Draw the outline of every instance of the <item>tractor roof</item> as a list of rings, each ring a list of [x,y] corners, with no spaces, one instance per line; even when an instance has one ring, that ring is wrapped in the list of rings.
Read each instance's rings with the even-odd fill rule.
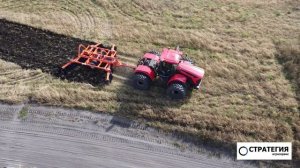
[[[182,53],[183,52],[171,49],[164,48],[161,54],[161,61],[164,61],[168,63],[174,64],[178,64],[180,61]]]

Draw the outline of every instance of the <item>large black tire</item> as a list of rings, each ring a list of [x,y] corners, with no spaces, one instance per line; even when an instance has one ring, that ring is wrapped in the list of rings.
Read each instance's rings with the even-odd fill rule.
[[[134,88],[141,90],[148,90],[150,87],[151,81],[149,77],[143,74],[140,74],[138,73],[134,75],[133,80],[133,84]]]
[[[186,88],[183,84],[179,83],[174,83],[168,86],[170,87],[167,88],[167,92],[168,96],[172,99],[178,99],[176,100],[183,99],[186,97]]]

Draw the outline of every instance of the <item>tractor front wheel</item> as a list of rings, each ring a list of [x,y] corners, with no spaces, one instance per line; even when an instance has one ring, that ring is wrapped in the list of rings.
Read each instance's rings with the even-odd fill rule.
[[[136,89],[143,90],[148,90],[150,86],[151,81],[149,77],[143,74],[141,74],[137,73],[136,75],[135,73],[133,80],[133,84]]]
[[[179,83],[174,83],[168,86],[170,87],[167,88],[167,92],[168,96],[172,99],[177,99],[177,100],[185,98],[186,94],[186,88],[183,84]]]

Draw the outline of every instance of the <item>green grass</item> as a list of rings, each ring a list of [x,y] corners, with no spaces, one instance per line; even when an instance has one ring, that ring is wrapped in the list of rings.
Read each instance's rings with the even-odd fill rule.
[[[19,111],[19,115],[18,118],[21,119],[25,119],[27,117],[28,113],[28,108],[29,107],[25,106]]]

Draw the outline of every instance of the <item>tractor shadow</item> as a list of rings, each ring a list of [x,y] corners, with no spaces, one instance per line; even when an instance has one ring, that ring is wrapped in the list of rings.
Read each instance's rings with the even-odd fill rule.
[[[3,19],[0,19],[0,59],[18,64],[20,66],[25,69],[41,69],[43,72],[48,73],[59,78],[63,78],[70,81],[81,82],[89,83],[93,85],[98,85],[104,82],[104,80],[99,80],[104,74],[97,70],[94,70],[86,67],[80,66],[75,67],[72,71],[63,76],[59,71],[61,66],[66,63],[72,58],[77,55],[77,47],[81,44],[90,44],[94,42],[92,42],[59,34],[54,33],[49,31],[36,28],[22,24],[17,23]]]

